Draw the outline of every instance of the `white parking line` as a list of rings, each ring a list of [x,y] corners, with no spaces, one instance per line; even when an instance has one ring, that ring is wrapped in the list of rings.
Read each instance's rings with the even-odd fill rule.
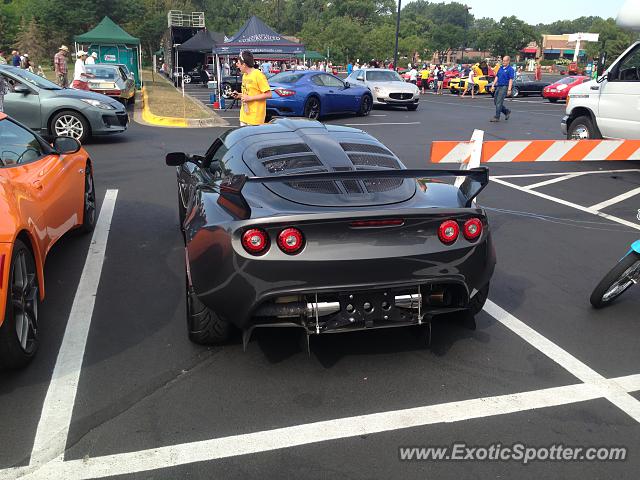
[[[601,210],[615,204],[637,195],[640,194],[640,187],[634,189],[624,193],[612,198],[591,206],[590,209],[597,210]]]
[[[628,221],[615,216],[598,211],[555,197],[534,190],[528,189],[528,190],[499,178],[492,177],[491,181],[517,190],[523,192],[557,203],[585,212],[592,214],[635,229],[640,231],[640,224]]]
[[[353,126],[373,126],[396,125],[419,125],[422,123],[420,122],[380,122],[378,123],[354,123],[340,124],[336,124],[334,125]]]
[[[538,177],[555,176],[562,176],[567,175],[567,172],[557,172],[553,173],[543,173],[521,174],[497,175],[491,175],[491,179],[498,178],[496,179],[513,178]],[[632,172],[640,172],[640,169],[618,169],[614,170],[605,170],[585,171],[575,172],[573,173],[588,174],[613,173]]]
[[[525,190],[532,189],[552,184],[571,179],[575,178],[579,176],[584,175],[584,173],[574,173],[561,176],[540,182],[528,185],[523,187]]]
[[[30,465],[39,465],[53,460],[62,461],[66,445],[80,374],[88,334],[105,255],[110,226],[117,197],[118,190],[107,190],[101,209],[69,316],[64,335],[44,403],[31,454]]]

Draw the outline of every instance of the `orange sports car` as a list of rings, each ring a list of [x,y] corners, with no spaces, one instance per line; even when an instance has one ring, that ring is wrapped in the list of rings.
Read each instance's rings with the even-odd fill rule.
[[[91,163],[87,153],[76,139],[68,137],[56,137],[51,145],[27,128],[0,112],[0,368],[13,368],[23,366],[32,359],[38,348],[38,308],[45,295],[44,265],[47,254],[55,243],[67,232],[75,228],[88,232],[93,230],[96,219],[96,204]]]

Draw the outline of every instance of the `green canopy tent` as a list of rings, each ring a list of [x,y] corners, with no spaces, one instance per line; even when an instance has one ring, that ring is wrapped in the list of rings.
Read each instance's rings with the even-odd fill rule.
[[[90,53],[95,52],[98,54],[97,63],[116,63],[125,64],[134,75],[136,84],[139,88],[141,84],[140,78],[141,62],[141,52],[139,39],[130,35],[108,17],[106,15],[99,24],[93,29],[83,34],[74,36],[74,40],[76,44],[76,51],[82,46],[86,45],[85,50]]]

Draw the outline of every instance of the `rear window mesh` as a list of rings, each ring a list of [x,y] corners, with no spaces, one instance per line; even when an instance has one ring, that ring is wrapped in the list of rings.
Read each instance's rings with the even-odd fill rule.
[[[385,192],[396,189],[402,185],[404,179],[387,179],[384,178],[380,179],[362,179],[365,187],[369,193],[376,193]]]
[[[393,157],[387,156],[377,155],[362,153],[350,153],[348,155],[352,163],[357,166],[362,166],[383,167],[393,169],[399,169],[400,167],[397,161]]]
[[[306,144],[300,143],[297,144],[280,145],[262,148],[257,153],[257,158],[261,159],[276,156],[286,155],[290,154],[299,153],[311,152],[311,150]]]
[[[281,158],[264,161],[263,166],[271,173],[278,173],[296,169],[307,169],[315,167],[321,167],[322,164],[318,157],[314,155],[302,155],[293,157]]]
[[[339,194],[341,193],[335,182],[331,181],[301,181],[299,182],[287,182],[286,184],[290,187],[297,190],[310,193],[331,194]]]
[[[347,152],[356,152],[375,153],[385,155],[394,155],[389,150],[383,147],[377,145],[369,144],[345,143],[341,143],[342,148]]]

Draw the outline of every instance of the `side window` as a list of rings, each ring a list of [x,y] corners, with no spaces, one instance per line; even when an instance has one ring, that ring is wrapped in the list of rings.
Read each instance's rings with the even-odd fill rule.
[[[324,82],[322,80],[323,75],[316,75],[311,78],[312,83],[313,83],[318,86],[325,86]]]
[[[32,133],[10,121],[9,120],[0,121],[0,167],[9,167],[29,163],[38,160],[47,153],[43,151],[42,145]]]
[[[620,63],[615,73],[615,78],[609,79],[613,81],[634,82],[640,81],[640,46],[637,47],[624,58]]]
[[[339,79],[329,75],[322,75],[322,80],[325,86],[330,87],[338,88],[342,88],[344,87],[344,83]]]
[[[127,76],[123,68],[119,67],[118,69],[120,73],[120,75],[123,81],[125,81],[127,80]]]
[[[357,70],[355,74],[357,80],[360,81],[364,81],[365,79],[365,75],[364,71],[360,70]]]

